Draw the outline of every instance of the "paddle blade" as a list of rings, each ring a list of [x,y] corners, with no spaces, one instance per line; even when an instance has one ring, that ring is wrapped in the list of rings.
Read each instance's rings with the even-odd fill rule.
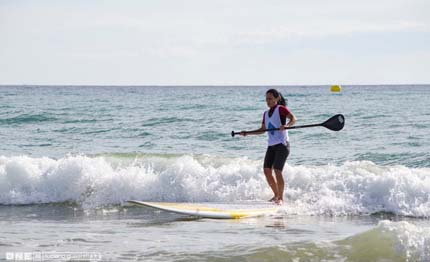
[[[343,129],[345,123],[345,119],[343,115],[341,114],[337,114],[329,119],[323,123],[321,125],[333,131],[338,131]]]

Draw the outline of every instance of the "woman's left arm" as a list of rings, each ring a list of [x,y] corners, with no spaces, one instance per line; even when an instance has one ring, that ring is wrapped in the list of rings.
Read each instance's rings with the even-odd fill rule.
[[[286,127],[290,127],[294,125],[296,123],[297,119],[293,113],[291,111],[287,116],[287,117],[289,120],[289,121],[286,125]]]
[[[280,130],[286,130],[284,129],[292,126],[296,123],[297,119],[293,113],[291,112],[289,112],[286,117],[287,119],[288,117],[289,121],[286,125],[282,125],[280,126]]]

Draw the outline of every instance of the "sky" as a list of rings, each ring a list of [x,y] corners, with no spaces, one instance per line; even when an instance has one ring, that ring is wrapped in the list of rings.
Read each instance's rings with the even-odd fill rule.
[[[0,85],[16,84],[45,85],[290,85],[361,84],[430,84],[430,0],[300,0],[134,0],[111,1],[107,0],[76,0],[72,1],[54,0],[0,0]]]

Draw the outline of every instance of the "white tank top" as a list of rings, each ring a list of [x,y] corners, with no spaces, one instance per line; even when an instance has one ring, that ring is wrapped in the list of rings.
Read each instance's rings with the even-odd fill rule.
[[[268,131],[268,145],[270,146],[283,143],[282,144],[286,145],[287,141],[289,140],[288,135],[288,131],[286,130],[282,130],[284,131]],[[267,110],[264,115],[264,120],[266,128],[267,129],[274,128],[278,128],[282,125],[279,112],[279,106],[276,106],[273,113],[271,117],[269,117],[269,111],[271,110]]]

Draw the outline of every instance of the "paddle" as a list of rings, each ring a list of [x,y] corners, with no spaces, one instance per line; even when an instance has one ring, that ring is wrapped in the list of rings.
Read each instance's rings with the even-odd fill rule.
[[[337,131],[341,130],[344,126],[345,122],[345,117],[341,114],[337,114],[324,122],[320,124],[303,125],[299,126],[295,126],[284,128],[287,129],[295,129],[313,127],[322,126],[333,131]],[[245,131],[246,134],[249,134],[263,132],[279,130],[279,128],[272,128],[270,129],[259,130],[249,131]],[[236,135],[240,134],[240,132],[236,132],[232,131],[231,134],[233,138]]]

